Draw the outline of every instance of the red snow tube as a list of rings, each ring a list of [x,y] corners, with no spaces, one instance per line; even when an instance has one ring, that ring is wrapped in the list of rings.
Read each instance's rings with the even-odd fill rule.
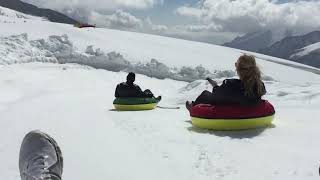
[[[248,106],[228,106],[216,105],[200,104],[193,107],[191,111],[192,123],[196,126],[201,128],[221,130],[233,130],[244,129],[257,128],[255,127],[270,125],[274,117],[275,111],[273,105],[264,99],[259,105],[247,107]]]
[[[191,116],[194,117],[204,118],[211,119],[242,119],[253,118],[269,116],[274,114],[275,112],[273,105],[267,101],[264,100],[264,101],[259,104],[256,106],[227,106],[215,105],[201,104],[194,106],[193,107],[191,111]]]

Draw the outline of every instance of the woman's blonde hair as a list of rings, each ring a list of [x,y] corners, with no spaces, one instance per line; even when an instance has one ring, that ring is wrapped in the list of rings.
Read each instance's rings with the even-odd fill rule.
[[[257,95],[260,97],[266,94],[266,91],[263,83],[261,79],[261,72],[259,68],[256,63],[255,57],[250,55],[244,55],[240,56],[237,62],[236,69],[238,74],[240,78],[243,83],[245,90],[245,95],[251,97],[256,97]]]

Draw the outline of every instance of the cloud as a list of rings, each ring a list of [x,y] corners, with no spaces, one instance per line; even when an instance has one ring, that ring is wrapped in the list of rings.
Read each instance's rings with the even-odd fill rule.
[[[184,26],[185,29],[191,32],[212,32],[210,31],[216,32],[221,31],[222,27],[218,25],[213,24],[210,24],[206,25],[190,25]]]
[[[85,8],[93,10],[114,10],[118,8],[122,8],[143,9],[150,8],[156,5],[156,4],[160,4],[163,3],[163,0],[22,0],[25,2],[33,4],[42,7],[55,9],[60,10],[67,8]]]
[[[150,8],[158,4],[163,4],[164,0],[72,0],[68,1],[64,0],[22,0],[25,2],[37,5],[41,7],[50,8],[55,9],[81,22],[95,24],[101,27],[105,27],[117,29],[130,30],[134,30],[148,32],[161,32],[165,31],[169,28],[164,25],[153,24],[150,18],[140,19],[127,12],[120,9],[143,9]]]
[[[164,3],[164,0],[68,0],[22,0],[28,3],[34,4],[38,6],[57,10],[83,23],[88,23],[97,25],[97,27],[102,27],[125,30],[161,35],[198,41],[202,41],[212,43],[217,43],[219,44],[232,39],[235,33],[213,33],[222,30],[222,26],[218,24],[212,23],[201,24],[197,23],[197,25],[188,25],[180,26],[174,25],[168,26],[161,24],[154,23],[147,15],[149,11],[143,12],[146,8],[151,8]],[[191,7],[180,8],[180,14],[185,15],[190,14],[191,17],[197,16],[199,19],[204,11],[198,6],[193,8],[191,13],[188,13]],[[141,16],[137,17],[128,12],[136,12],[139,11]],[[171,23],[176,20],[167,20]]]
[[[129,30],[139,29],[141,28],[143,23],[142,20],[137,18],[129,13],[125,12],[121,10],[116,10],[115,13],[114,13],[110,15],[103,15],[99,13],[95,12],[92,12],[90,17],[89,18],[89,23],[96,24],[99,26],[104,27],[114,28],[119,29],[131,29]]]
[[[154,24],[150,18],[148,17],[144,19],[141,19],[129,13],[122,10],[117,10],[112,14],[106,15],[94,11],[89,15],[88,22],[92,24],[96,24],[99,27],[105,27],[109,28],[127,30],[143,32],[150,33],[155,33],[155,34],[167,31],[169,29],[167,26],[158,24]]]
[[[229,41],[242,34],[230,32],[217,32],[209,29],[207,28],[211,26],[193,25],[175,25],[177,26],[170,27],[167,31],[163,32],[164,35],[172,37],[184,39],[188,40],[197,41],[216,44],[222,44]]]
[[[213,25],[206,26],[198,25],[179,25],[167,27],[166,25],[156,24],[148,17],[144,19],[139,18],[129,13],[122,10],[118,10],[113,13],[105,15],[97,12],[92,12],[89,18],[89,24],[95,24],[99,27],[103,27],[116,29],[127,30],[138,32],[153,34],[172,37],[204,42],[211,43],[221,44],[234,38],[240,34],[230,33],[212,32],[219,28]]]
[[[154,24],[150,18],[148,16],[144,21],[144,26],[146,29],[146,30],[154,32],[164,32],[168,30],[169,29],[168,27],[164,25]]]
[[[184,16],[195,17],[200,18],[203,12],[204,11],[200,8],[196,8],[192,7],[182,6],[184,7],[180,7],[176,10],[176,14]]]
[[[279,4],[277,1],[261,0],[204,0],[195,6],[184,6],[179,8],[175,11],[178,15],[196,18],[204,27],[190,28],[191,32],[196,29],[201,30],[223,31],[230,32],[237,32],[244,33],[256,31],[264,29],[289,29],[294,31],[303,33],[318,29],[320,28],[320,23],[319,19],[320,15],[320,0],[308,1],[297,1]],[[218,27],[216,28],[209,28],[211,27]]]
[[[72,18],[77,20],[78,21],[83,23],[87,23],[88,22],[91,15],[92,11],[85,8],[75,8],[77,9],[71,8],[65,8],[59,11],[66,15]]]
[[[211,43],[221,44],[234,38],[240,34],[231,33],[211,32],[216,30],[221,27],[213,25],[204,26],[202,25],[183,25],[169,26],[159,24],[155,24],[149,17],[145,18],[139,18],[129,13],[122,10],[118,10],[111,14],[103,14],[96,12],[92,12],[89,16],[89,24],[95,24],[99,27],[103,27],[117,29],[134,31],[138,32],[147,33],[166,36],[180,38],[190,40],[206,42]]]

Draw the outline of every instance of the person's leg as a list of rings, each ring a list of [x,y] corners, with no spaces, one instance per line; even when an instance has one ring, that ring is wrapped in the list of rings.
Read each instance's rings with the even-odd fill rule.
[[[186,101],[185,105],[187,110],[191,113],[191,111],[194,101],[190,102],[191,101]]]
[[[20,148],[19,165],[21,180],[61,180],[62,173],[63,169],[63,160],[61,151],[55,140],[48,135],[42,132],[38,131],[30,131],[24,138]]]
[[[188,109],[189,112],[191,112],[191,110],[194,105],[201,104],[210,104],[211,102],[212,97],[212,93],[206,90],[204,91],[199,95],[195,101],[189,102],[191,101],[186,101],[186,105],[185,103],[187,109]]]
[[[193,104],[193,105],[202,104],[210,104],[211,102],[212,97],[212,93],[206,90],[202,92],[197,98]]]
[[[153,93],[152,94],[151,90],[147,89],[144,91],[145,97],[150,97],[150,98],[154,97],[155,98],[159,101],[161,101],[162,97],[161,96],[155,97]]]
[[[150,98],[154,97],[154,94],[150,91],[152,90],[147,89],[143,92],[145,97],[150,97]]]

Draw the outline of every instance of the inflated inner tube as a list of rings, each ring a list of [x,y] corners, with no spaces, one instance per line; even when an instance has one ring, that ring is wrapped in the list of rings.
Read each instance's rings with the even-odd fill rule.
[[[153,97],[151,98],[116,98],[113,103],[115,108],[118,110],[125,111],[134,111],[147,110],[151,110],[155,108],[160,100],[157,99]]]
[[[197,127],[206,129],[221,130],[234,130],[249,129],[267,126],[271,124],[274,118],[275,112],[274,107],[269,102],[264,100],[259,104],[253,107],[243,106],[226,106],[216,105],[200,104],[192,107],[191,114],[192,124]]]

